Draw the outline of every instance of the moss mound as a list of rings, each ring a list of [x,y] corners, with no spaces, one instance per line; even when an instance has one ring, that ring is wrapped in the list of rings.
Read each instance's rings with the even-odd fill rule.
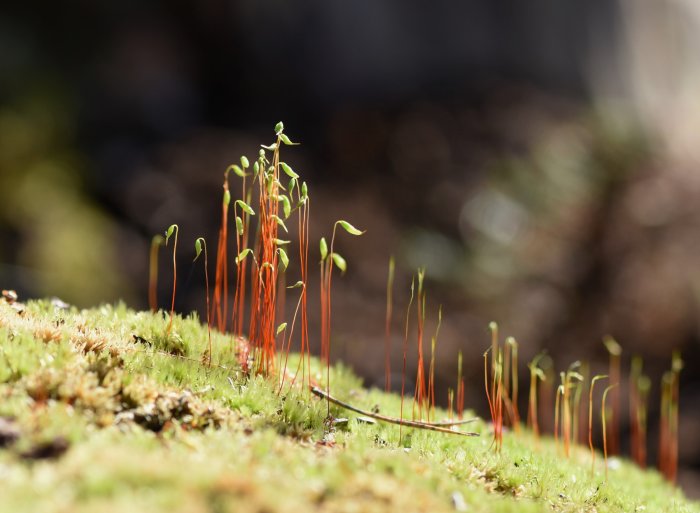
[[[487,424],[479,421],[469,427],[483,436],[468,438],[365,421],[353,413],[331,405],[332,416],[348,418],[346,423],[327,424],[327,404],[299,386],[284,385],[281,394],[274,380],[246,377],[239,368],[231,337],[213,332],[213,365],[207,366],[207,331],[194,316],[175,319],[171,334],[165,337],[167,318],[162,313],[136,312],[120,305],[81,310],[48,301],[0,303],[0,511],[28,512],[148,511],[152,512],[331,511],[625,512],[700,511],[654,471],[643,471],[625,461],[613,459],[606,482],[598,456],[596,473],[591,472],[590,454],[583,448],[574,449],[569,460],[561,456],[551,440],[534,441],[527,432],[506,435],[501,455],[493,453]],[[399,397],[363,388],[358,378],[340,365],[331,370],[332,394],[362,408],[398,417]],[[312,361],[313,372],[321,373],[317,362]]]

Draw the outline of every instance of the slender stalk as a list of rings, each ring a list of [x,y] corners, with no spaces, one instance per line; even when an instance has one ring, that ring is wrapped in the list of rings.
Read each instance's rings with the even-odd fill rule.
[[[647,458],[647,420],[648,402],[651,385],[651,381],[648,376],[643,375],[639,377],[637,387],[639,401],[638,399],[637,417],[636,419],[638,435],[638,458],[637,462],[642,468],[646,468]]]
[[[489,389],[488,357],[488,353],[492,349],[490,348],[485,351],[483,355],[484,361],[484,381],[485,391],[489,407],[492,423],[495,427],[496,418],[496,414],[494,402],[491,396]],[[460,365],[459,367],[461,371],[461,351],[460,354]]]
[[[302,293],[301,291],[292,320],[291,326],[285,350],[284,343],[284,338],[283,341],[284,363],[282,372],[280,376],[280,385],[278,391],[278,395],[280,394],[284,384],[284,380],[287,374],[288,359],[291,348],[293,334],[298,314],[303,302],[304,296],[304,291],[305,287],[301,281]],[[300,362],[304,362],[304,357],[303,346],[302,348],[300,358]],[[294,378],[290,384],[292,387],[296,379],[296,372]]]
[[[503,369],[503,353],[500,352],[497,362],[495,379],[497,384],[496,391],[496,399],[495,403],[496,411],[496,422],[494,428],[494,437],[496,452],[500,453],[502,448],[503,426],[504,400]]]
[[[230,199],[228,176],[231,167],[229,167],[224,174],[223,190],[222,213],[217,249],[217,256],[215,276],[214,305],[218,329],[223,333],[226,329],[226,308],[228,293],[228,278],[227,257],[228,210]]]
[[[669,454],[668,479],[674,484],[677,478],[678,456],[678,436],[679,414],[679,376],[684,364],[680,356],[680,352],[673,352],[672,363],[672,376],[669,421]]]
[[[418,418],[423,421],[423,408],[426,402],[426,390],[424,361],[423,342],[425,315],[425,292],[423,286],[425,272],[425,268],[418,269],[418,289],[416,305],[417,309],[417,352],[418,358],[416,376],[416,384],[414,393],[413,414],[415,420],[416,405],[418,410]]]
[[[431,357],[429,375],[428,392],[430,399],[429,420],[434,417],[435,409],[435,353],[437,341],[442,320],[442,306],[440,305],[438,312],[438,321],[435,334],[431,340]]]
[[[664,373],[661,382],[660,426],[659,449],[659,470],[667,479],[669,478],[670,446],[670,414],[673,376],[672,372],[668,371]]]
[[[539,361],[544,355],[543,353],[539,353],[528,365],[530,372],[530,382],[529,399],[528,418],[527,422],[529,427],[533,432],[535,436],[535,440],[539,442],[539,437],[540,433],[538,420],[537,389],[537,383],[538,379],[542,381],[546,380],[546,377],[544,373],[538,366]]]
[[[619,387],[612,391],[610,415],[611,419],[608,435],[610,442],[610,454],[619,454],[619,434],[620,400]],[[606,336],[603,341],[609,354],[609,373],[611,385],[620,384],[621,374],[621,359],[622,347],[610,336]]]
[[[387,283],[386,302],[385,331],[385,391],[389,393],[391,386],[391,363],[390,359],[391,349],[391,325],[393,306],[393,287],[395,267],[395,262],[392,254],[389,261],[389,267]]]
[[[570,387],[568,372],[566,373],[564,382],[563,403],[563,410],[564,452],[567,459],[570,455],[571,427]]]
[[[540,428],[540,433],[544,433],[547,430],[554,433],[553,424],[554,415],[553,408],[555,391],[555,376],[552,359],[545,355],[538,364],[538,366],[546,377],[540,384],[538,391],[538,408],[541,415],[538,420]]]
[[[330,251],[325,258],[326,262],[325,283],[326,290],[325,295],[325,340],[322,341],[322,346],[325,346],[326,358],[326,367],[327,389],[330,394],[330,343],[332,303],[331,299],[332,281],[332,273],[334,265],[339,267],[341,272],[345,272],[346,263],[342,257],[334,252],[334,244],[337,227],[340,225],[344,230],[352,235],[358,236],[364,233],[343,220],[339,220],[334,223],[330,247]],[[330,417],[330,402],[328,412]]]
[[[158,250],[160,246],[164,244],[164,239],[162,235],[156,234],[152,239],[150,248],[149,277],[149,308],[154,314],[157,310],[157,289],[158,267]]]
[[[580,362],[577,361],[572,364],[567,372],[561,374],[564,388],[563,393],[563,420],[564,442],[565,455],[567,459],[570,455],[570,446],[572,438],[572,419],[573,415],[571,389],[576,386],[574,382],[582,380],[582,376],[573,370],[580,367]]]
[[[640,466],[640,456],[641,450],[640,443],[639,414],[640,404],[639,406],[640,396],[638,386],[643,364],[641,357],[635,356],[631,359],[631,364],[628,382],[629,406],[630,432],[630,450],[632,459]]]
[[[518,407],[518,385],[519,387],[518,378],[518,344],[515,338],[509,337],[507,340],[507,344],[511,349],[510,353],[511,365],[511,399],[512,424],[516,432],[519,430],[520,424],[520,417]]]
[[[563,385],[560,385],[557,389],[556,393],[555,402],[555,411],[554,430],[555,446],[558,452],[559,444],[559,429],[560,407],[560,396],[563,395]]]
[[[208,265],[208,261],[206,241],[202,236],[195,241],[196,255],[194,261],[199,257],[203,246],[204,252],[205,283],[206,285],[206,312],[208,335],[208,351],[207,358],[208,366],[211,367],[213,356],[212,350],[211,327],[210,311],[209,290]]]
[[[581,418],[585,416],[585,403],[581,401],[584,394],[584,388],[588,382],[589,387],[589,379],[590,370],[588,362],[582,362],[580,368],[580,374],[581,378],[580,383],[577,384],[574,397],[573,414],[573,429],[572,440],[581,444],[586,443],[586,436],[585,432],[581,427]]]
[[[400,417],[403,421],[403,409],[405,393],[406,368],[407,358],[408,339],[409,329],[410,313],[414,295],[414,291],[415,277],[412,279],[410,291],[411,291],[410,298],[407,309],[405,325],[405,329],[403,351],[403,368],[402,373],[401,394],[400,413]],[[401,428],[400,426],[399,437],[399,444],[401,444],[402,436]]]
[[[173,284],[170,317],[168,327],[166,332],[166,336],[169,336],[171,331],[174,313],[175,295],[176,295],[177,275],[176,252],[179,228],[175,223],[168,228],[166,232],[165,242],[166,246],[171,235],[174,233],[173,260]]]
[[[488,378],[487,365],[485,360],[485,379],[487,390],[487,398],[490,404],[494,434],[494,443],[496,451],[500,451],[502,439],[503,411],[504,394],[503,393],[503,351],[500,349],[498,341],[498,324],[492,321],[489,325],[489,329],[491,333],[491,369],[492,373],[491,380],[491,393],[488,392]],[[484,354],[485,359],[488,352]]]
[[[608,449],[606,431],[606,417],[605,412],[606,410],[605,405],[608,392],[618,386],[618,382],[607,387],[604,391],[601,403],[601,414],[602,424],[603,438],[605,473],[605,479],[607,482],[608,474]]]
[[[607,378],[607,375],[597,375],[592,378],[589,389],[589,397],[588,420],[588,440],[589,446],[591,453],[591,474],[593,475],[595,471],[595,452],[593,442],[593,395],[595,382],[599,380]]]
[[[491,377],[492,375],[491,384],[491,395],[495,400],[496,392],[496,369],[500,351],[499,347],[498,336],[498,324],[495,322],[491,322],[489,325],[489,329],[491,333]]]
[[[457,416],[460,420],[463,416],[464,402],[464,380],[462,375],[463,373],[463,356],[461,350],[458,353],[458,362],[457,385]],[[488,394],[488,388],[487,391]]]
[[[245,306],[246,284],[246,274],[247,260],[242,262],[236,262],[236,282],[234,294],[234,302],[231,317],[233,333],[241,337],[243,328]],[[236,204],[234,204],[234,213],[236,225],[236,241],[237,255],[248,248],[248,242],[250,226],[250,215],[242,209],[239,217],[236,213]],[[247,182],[247,178],[250,174],[245,171],[250,167],[247,157],[241,157],[241,165],[242,169],[233,167],[234,171],[239,171],[238,174],[242,180],[241,193],[241,200],[246,204],[250,204],[252,197],[252,186],[248,191]],[[257,176],[253,176],[254,181]]]
[[[301,331],[300,358],[292,385],[301,368],[302,380],[304,382],[307,368],[309,369],[307,384],[310,388],[311,377],[310,366],[310,349],[308,339],[307,293],[306,288],[308,268],[308,223],[309,201],[305,182],[302,187],[304,192],[303,194],[297,189],[297,199],[299,203],[298,221],[299,252],[301,281],[299,282],[302,289],[300,298],[301,304]]]
[[[448,387],[448,417],[451,421],[453,419],[454,411],[453,407],[454,405],[454,391],[453,389]]]

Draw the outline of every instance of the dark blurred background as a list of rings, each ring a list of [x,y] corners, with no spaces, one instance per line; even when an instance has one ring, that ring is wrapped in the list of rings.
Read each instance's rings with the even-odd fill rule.
[[[436,359],[439,401],[446,404],[446,388],[456,384],[456,351],[465,354],[466,404],[485,414],[480,357],[489,342],[487,323],[494,319],[520,342],[522,363],[546,347],[558,370],[576,359],[589,360],[594,371],[605,371],[604,333],[614,334],[623,346],[625,370],[631,354],[640,354],[653,381],[650,443],[657,442],[658,382],[676,348],[685,356],[681,395],[681,483],[695,496],[700,461],[698,371],[700,275],[700,95],[700,7],[691,0],[636,2],[629,0],[534,0],[524,3],[496,0],[412,2],[404,0],[306,1],[204,1],[25,3],[0,7],[0,287],[16,289],[22,297],[57,296],[80,307],[122,299],[135,308],[146,308],[148,252],[151,236],[176,222],[181,228],[178,311],[204,310],[204,284],[201,266],[191,267],[194,238],[204,234],[214,248],[218,226],[223,171],[243,154],[254,160],[260,144],[273,141],[273,124],[283,119],[289,136],[303,145],[285,149],[284,159],[310,182],[313,248],[341,217],[368,231],[362,238],[338,237],[337,248],[349,261],[347,276],[334,280],[333,355],[354,367],[371,384],[382,386],[386,275],[390,254],[397,258],[393,347],[394,368],[400,367],[402,327],[412,274],[419,265],[427,266],[427,334],[434,330],[439,304],[444,312]],[[160,305],[167,305],[170,284],[168,256],[161,252]],[[318,311],[315,303],[311,332],[316,340]]]

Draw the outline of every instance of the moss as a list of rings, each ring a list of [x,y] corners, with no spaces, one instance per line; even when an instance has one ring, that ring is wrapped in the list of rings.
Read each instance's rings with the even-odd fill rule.
[[[327,405],[303,389],[260,377],[246,378],[238,367],[233,338],[212,331],[214,350],[211,368],[201,360],[208,343],[206,328],[194,317],[175,317],[171,337],[164,337],[168,315],[131,311],[122,304],[89,310],[61,309],[41,300],[14,307],[0,301],[0,415],[20,434],[0,450],[0,511],[152,511],[156,512],[297,511],[409,511],[560,512],[700,511],[654,471],[643,471],[622,460],[612,467],[606,483],[599,456],[596,472],[591,474],[589,452],[577,447],[566,460],[549,439],[536,444],[527,432],[505,435],[502,454],[493,453],[487,424],[479,421],[471,427],[483,436],[469,439],[432,432],[407,429],[392,425],[359,423],[355,414],[331,407],[331,414],[348,418],[347,424],[332,430],[326,423]],[[333,394],[365,409],[377,408],[386,415],[399,416],[399,397],[363,387],[349,369],[337,365],[330,371]],[[37,459],[39,448],[66,443],[68,448]],[[312,376],[322,376],[319,361],[312,360]],[[287,368],[295,370],[297,361],[293,354]]]

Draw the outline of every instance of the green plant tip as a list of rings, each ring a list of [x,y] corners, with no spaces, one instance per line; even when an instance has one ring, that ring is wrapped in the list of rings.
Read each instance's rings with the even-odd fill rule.
[[[293,179],[298,179],[299,175],[295,173],[291,167],[292,166],[290,166],[284,162],[280,162],[280,166],[281,166],[285,174],[286,174]]]
[[[348,222],[344,220],[340,220],[335,223],[340,225],[346,231],[352,235],[358,236],[363,234],[364,232],[356,228]]]
[[[328,253],[328,248],[326,240],[323,236],[319,242],[321,261],[325,261],[327,257]]]
[[[235,260],[235,263],[238,264],[244,260],[252,251],[250,248],[246,248],[238,254]]]
[[[336,266],[340,269],[341,273],[345,273],[347,269],[347,264],[344,258],[339,254],[335,252],[331,255],[333,261]]]
[[[277,327],[276,331],[276,335],[278,335],[285,330],[287,326],[287,322],[283,322]]]
[[[606,336],[603,340],[604,345],[609,353],[614,356],[620,356],[622,352],[622,347],[617,343],[615,339],[610,336]]]
[[[165,233],[165,240],[166,246],[169,239],[172,235],[174,231],[178,229],[178,228],[177,224],[171,224]]]
[[[281,141],[286,145],[297,145],[300,143],[296,143],[292,141],[284,134],[280,134],[279,136]]]
[[[277,248],[277,252],[281,261],[284,270],[288,267],[289,263],[289,259],[287,254],[284,250],[283,248]]]
[[[195,240],[195,249],[196,253],[195,260],[200,256],[202,249],[202,243],[204,242],[204,238],[201,237]]]
[[[242,200],[236,200],[236,205],[238,205],[243,211],[252,216],[256,214],[254,212],[253,210],[247,203]]]

